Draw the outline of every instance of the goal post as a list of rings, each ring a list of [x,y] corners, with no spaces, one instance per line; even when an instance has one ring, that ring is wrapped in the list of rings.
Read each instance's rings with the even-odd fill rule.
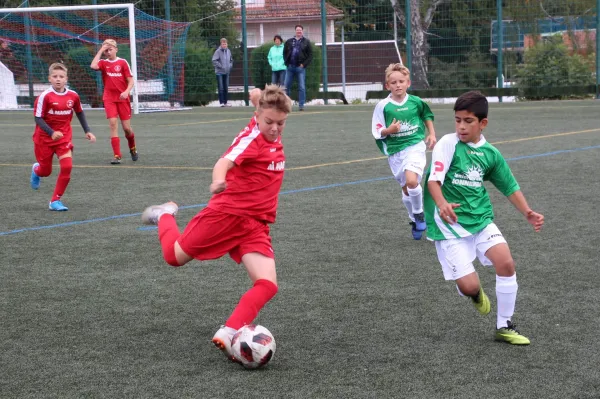
[[[69,87],[78,92],[84,104],[93,108],[102,107],[102,83],[99,73],[90,68],[91,61],[105,39],[110,38],[117,41],[119,51],[117,55],[129,62],[135,83],[132,93],[132,107],[134,113],[150,110],[166,110],[183,106],[184,86],[183,60],[185,52],[185,41],[190,23],[166,21],[149,15],[135,8],[133,4],[104,4],[96,5],[62,6],[15,8],[0,8],[0,41],[7,42],[4,49],[0,48],[0,59],[13,73],[18,92],[19,107],[31,106],[35,97],[48,87],[48,67],[54,62],[64,62],[69,70]]]

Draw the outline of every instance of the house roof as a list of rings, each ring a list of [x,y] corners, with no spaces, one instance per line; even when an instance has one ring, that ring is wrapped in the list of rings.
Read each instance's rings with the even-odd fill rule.
[[[320,0],[264,0],[264,7],[257,7],[247,6],[246,11],[246,17],[247,21],[256,22],[260,20],[299,20],[320,19],[321,15],[321,4]],[[343,11],[325,2],[327,16],[328,19],[335,18],[339,18],[345,15]],[[239,8],[236,8],[235,20],[241,20],[241,12]]]

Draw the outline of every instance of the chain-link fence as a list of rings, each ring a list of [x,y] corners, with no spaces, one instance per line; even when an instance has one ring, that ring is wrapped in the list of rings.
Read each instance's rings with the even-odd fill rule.
[[[528,98],[559,98],[596,95],[598,86],[596,32],[600,22],[597,13],[599,0],[492,0],[462,1],[438,0],[301,0],[252,0],[238,1],[196,0],[140,0],[133,5],[142,13],[135,18],[140,24],[149,19],[163,20],[164,31],[156,34],[167,39],[154,46],[142,45],[138,60],[159,59],[160,74],[152,80],[162,79],[164,96],[169,101],[168,90],[181,86],[186,104],[205,104],[217,99],[217,84],[212,58],[221,38],[227,38],[235,63],[230,75],[230,98],[243,100],[248,89],[271,82],[271,67],[267,57],[277,34],[284,40],[294,37],[296,24],[303,25],[305,37],[312,43],[313,60],[307,69],[307,99],[332,99],[358,102],[386,95],[384,70],[391,63],[402,62],[411,68],[412,91],[424,97],[452,97],[468,89],[478,89],[491,95],[516,96]],[[0,60],[14,70],[18,85],[29,84],[27,43],[40,38],[25,31],[26,26],[7,23],[10,19],[0,8]],[[33,0],[26,2],[6,0],[3,7],[27,7],[114,4],[120,1],[88,0]],[[76,62],[86,69],[102,39],[119,32],[101,31],[96,44],[87,36],[86,51],[79,51]],[[58,37],[80,40],[70,20],[55,20],[49,29]],[[95,29],[110,22],[101,19],[85,21],[86,29]],[[184,71],[173,83],[173,71]],[[31,99],[20,96],[19,103],[27,104]],[[127,35],[122,34],[119,40],[127,46]],[[148,43],[148,38],[141,35],[135,40]],[[185,36],[181,32],[181,23],[185,23]]]

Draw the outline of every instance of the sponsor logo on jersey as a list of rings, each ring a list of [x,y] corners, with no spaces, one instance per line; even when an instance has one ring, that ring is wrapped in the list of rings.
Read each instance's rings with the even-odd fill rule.
[[[491,234],[493,235],[489,236],[487,240],[489,240],[487,241],[494,239],[492,238],[502,237],[502,234],[498,233],[494,234]]]
[[[113,77],[122,77],[122,74],[120,73],[107,72],[107,75]]]
[[[274,170],[278,171],[286,169],[285,168],[285,161],[280,161],[276,163],[273,161],[272,161],[267,168],[267,170]]]
[[[72,109],[66,110],[58,110],[50,109],[48,112],[48,114],[55,115],[69,115],[72,113]]]
[[[405,108],[398,108],[397,107],[396,112],[404,111],[406,111],[410,108],[407,107],[403,107]]]
[[[452,181],[453,185],[473,187],[481,187],[483,183],[483,172],[481,168],[477,165],[473,165],[468,168],[466,172],[462,173],[456,173]]]
[[[414,134],[418,131],[419,127],[418,125],[412,125],[407,121],[401,121],[400,126],[400,132],[389,135],[392,137],[399,137],[408,136]]]
[[[483,152],[480,152],[469,150],[468,149],[467,154],[471,155],[484,156]]]
[[[276,152],[276,148],[272,148],[271,147],[270,152]]]

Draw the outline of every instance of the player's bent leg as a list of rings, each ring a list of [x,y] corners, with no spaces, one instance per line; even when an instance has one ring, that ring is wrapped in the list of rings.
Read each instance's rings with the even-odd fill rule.
[[[510,251],[508,244],[504,243],[500,243],[495,245],[488,249],[485,253],[486,258],[490,260],[494,267],[498,276],[510,277],[515,274],[515,264]]]
[[[236,331],[243,326],[252,323],[260,311],[276,294],[278,290],[276,279],[275,263],[273,258],[270,258],[262,254],[253,252],[242,255],[242,261],[247,270],[250,277],[254,283],[252,287],[244,294],[230,316],[225,323],[217,332],[213,338],[212,342],[232,361],[237,361],[231,352],[231,338]]]
[[[277,282],[275,260],[260,253],[256,252],[253,252],[242,255],[242,262],[246,269],[251,280],[255,282],[258,280],[268,280],[277,285]]]
[[[165,256],[165,258],[170,265],[175,267],[182,266],[194,259],[194,258],[186,253],[180,246],[179,242],[175,241],[173,247],[174,263],[172,258],[167,260]]]
[[[135,135],[133,131],[131,126],[130,119],[122,120],[121,121],[125,136],[128,142],[128,148],[133,162],[137,161],[139,157],[135,142]]]
[[[274,259],[259,253],[253,252],[242,255],[242,262],[246,268],[249,275],[254,284],[241,298],[238,304],[224,325],[237,329],[244,325],[252,323],[257,316],[260,310],[275,296],[278,291],[278,287],[276,281],[276,275]]]
[[[471,273],[456,280],[457,290],[465,296],[470,297],[474,306],[480,314],[485,315],[489,314],[491,307],[489,299],[480,284],[480,281],[477,273]]]
[[[406,187],[406,191],[410,200],[415,224],[413,230],[416,230],[422,232],[426,230],[426,224],[423,209],[423,191],[421,185],[419,184],[420,176],[416,172],[409,170],[405,170]],[[416,237],[415,236],[414,232],[412,236],[416,239],[421,239]]]
[[[478,276],[476,272],[468,274],[455,280],[455,282],[458,288],[463,295],[471,297],[475,296],[480,290],[480,281]]]
[[[60,169],[57,179],[55,188],[51,200],[49,204],[49,209],[53,211],[66,211],[69,209],[61,201],[61,197],[63,196],[70,181],[72,168],[72,151],[68,151],[68,152],[58,157],[59,161]]]
[[[40,184],[41,180],[40,176],[37,175],[35,171],[40,165],[40,164],[36,162],[32,166],[32,168],[30,178],[30,184],[31,188],[35,190],[39,189]]]

